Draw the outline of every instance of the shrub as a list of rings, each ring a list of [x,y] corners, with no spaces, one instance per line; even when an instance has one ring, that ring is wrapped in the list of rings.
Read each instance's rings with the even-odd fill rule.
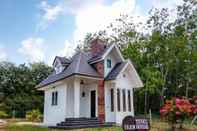
[[[170,123],[172,128],[174,131],[174,127],[175,128],[177,123],[181,124],[180,125],[180,128],[182,128],[183,121],[187,118],[191,117],[195,112],[194,105],[190,103],[190,101],[188,99],[184,98],[180,99],[182,98],[172,98],[171,100],[167,100],[164,105],[160,110],[161,115],[165,118],[166,118],[169,123],[169,125]]]
[[[2,111],[0,111],[0,118],[8,118],[8,114],[6,112]]]
[[[38,109],[33,109],[35,110],[29,111],[26,113],[26,119],[33,122],[40,122],[42,118],[42,115]]]

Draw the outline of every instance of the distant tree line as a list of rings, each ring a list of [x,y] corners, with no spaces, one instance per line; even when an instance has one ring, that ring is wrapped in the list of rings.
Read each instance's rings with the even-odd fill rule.
[[[20,117],[25,117],[25,115],[27,111],[31,111],[33,109],[38,109],[43,112],[43,100],[44,102],[43,96],[43,92],[37,90],[35,87],[40,82],[44,79],[52,72],[52,68],[43,63],[35,63],[27,65],[23,64],[18,65],[18,66],[10,62],[0,62],[0,111],[4,111],[6,113],[11,117],[11,116]]]
[[[147,113],[148,110],[151,109],[157,114],[161,105],[163,105],[165,99],[168,99],[174,96],[182,96],[189,97],[197,95],[197,0],[184,0],[184,4],[179,6],[173,11],[165,8],[161,9],[151,9],[149,13],[149,17],[145,24],[143,23],[136,23],[132,17],[126,16],[122,16],[109,26],[106,30],[93,33],[89,33],[86,37],[79,49],[85,50],[89,50],[89,42],[93,39],[97,37],[105,40],[109,43],[116,43],[120,48],[125,58],[131,59],[137,70],[144,84],[144,88],[139,89],[135,91],[134,96],[135,104],[135,108],[136,113]]]

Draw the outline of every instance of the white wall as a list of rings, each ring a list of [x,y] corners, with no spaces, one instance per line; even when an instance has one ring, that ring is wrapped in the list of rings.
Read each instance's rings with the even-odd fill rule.
[[[64,120],[66,116],[66,91],[67,87],[66,83],[64,84],[59,85],[54,88],[52,88],[45,90],[44,105],[44,124],[47,125],[55,125],[55,124]],[[58,100],[57,105],[52,105],[52,93],[53,91],[57,91],[58,93]]]
[[[133,85],[131,79],[130,80],[131,75],[129,73],[129,69],[127,69],[122,73],[120,74],[116,81],[116,88],[119,88],[120,90],[120,96],[121,100],[120,98],[121,103],[120,101],[121,106],[121,110],[119,113],[117,110],[116,115],[116,123],[121,124],[122,124],[122,120],[126,117],[125,116],[131,115],[134,116],[133,100]],[[122,97],[123,99],[122,94],[122,89],[125,89],[126,91],[125,90],[126,94],[126,112],[123,111],[123,102]],[[131,96],[131,112],[128,111],[128,90],[130,90]],[[123,75],[124,73],[125,77]]]
[[[115,114],[116,116],[115,107],[114,108],[114,112],[111,112],[111,91],[110,93],[111,89],[112,88],[113,88],[112,84],[105,82],[105,121],[108,122],[116,122],[116,118]],[[115,100],[115,95],[114,98]],[[114,104],[115,106],[115,103]]]
[[[96,116],[98,116],[98,109],[97,111],[98,103],[98,95],[97,88],[97,84],[87,84],[89,85],[85,85],[81,86],[80,95],[81,93],[80,98],[80,117],[91,117],[90,106],[90,92],[93,90],[97,91],[96,92]],[[84,91],[85,93],[85,97],[82,97],[82,92]]]
[[[69,81],[67,87],[67,99],[66,103],[67,103],[66,113],[66,117],[69,118],[74,117],[74,89],[73,85],[74,87],[73,81]]]
[[[89,89],[87,85],[83,85],[82,87],[81,85],[80,96],[80,116],[83,117],[89,117],[90,115],[90,109],[89,105],[90,101],[89,99],[90,95],[89,93]],[[82,92],[86,93],[85,94],[84,98],[83,96],[82,98]]]
[[[106,122],[115,122],[120,125],[122,124],[122,120],[126,117],[124,116],[132,115],[132,116],[134,115],[133,100],[133,85],[131,79],[130,80],[131,75],[129,73],[129,69],[127,69],[122,73],[120,74],[118,78],[114,81],[115,83],[115,85],[109,84],[106,82],[105,85],[105,106]],[[117,96],[115,93],[114,97],[114,108],[115,112],[111,112],[111,104],[110,89],[112,88],[115,87],[114,90],[114,92],[117,93],[117,88],[121,89],[120,90],[120,101],[121,109],[119,112],[117,109],[117,105],[115,103],[115,98],[117,102]],[[126,110],[124,113],[123,109],[122,90],[125,89],[126,103]],[[129,111],[128,106],[128,90],[130,90],[131,100],[131,111]],[[123,73],[126,76],[124,77],[123,78]]]

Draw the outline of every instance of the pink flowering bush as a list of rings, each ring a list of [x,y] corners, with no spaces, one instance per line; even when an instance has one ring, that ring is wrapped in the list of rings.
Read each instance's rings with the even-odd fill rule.
[[[188,118],[197,113],[197,106],[196,106],[189,101],[188,99],[184,98],[172,98],[171,100],[167,100],[164,105],[160,110],[160,112],[162,116],[163,117],[167,119],[167,120],[171,125],[173,129],[175,128],[177,123],[181,124],[180,125],[180,128],[182,128],[183,121],[187,118]]]

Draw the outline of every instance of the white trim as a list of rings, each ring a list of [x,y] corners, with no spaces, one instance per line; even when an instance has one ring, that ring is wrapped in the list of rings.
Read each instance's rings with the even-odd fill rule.
[[[76,77],[89,79],[99,80],[103,80],[103,78],[100,78],[88,76],[78,75],[73,75]]]
[[[44,86],[40,88],[37,88],[37,90],[42,91],[46,90],[50,88],[53,88],[61,84],[64,84],[62,83],[66,80],[64,78],[63,80],[57,81],[48,85]]]
[[[74,77],[83,78],[97,80],[103,80],[103,78],[92,77],[90,76],[77,75],[72,75],[72,76],[65,78],[61,80],[59,80],[55,82],[49,84],[40,88],[39,87],[36,89],[42,91],[52,87],[56,86],[60,84],[64,81],[68,79],[73,77],[74,76]]]
[[[102,57],[102,59],[106,59],[104,58],[110,53],[113,48],[115,48],[117,51],[122,61],[124,61],[124,59],[120,51],[120,49],[115,45],[117,44],[113,44],[105,53]]]
[[[128,59],[126,64],[122,69],[118,75],[117,77],[119,77],[119,75],[123,73],[126,68],[130,65],[134,72],[134,74],[137,80],[138,86],[132,88],[137,88],[145,86],[143,84],[143,83],[140,78],[135,68],[130,60]]]
[[[112,44],[107,51],[103,54],[102,58],[95,61],[89,63],[92,64],[98,62],[105,59],[106,56],[110,53],[113,48],[115,48],[119,55],[122,61],[125,61],[123,55],[122,57],[122,53],[121,53],[119,48],[118,48],[116,44]]]

